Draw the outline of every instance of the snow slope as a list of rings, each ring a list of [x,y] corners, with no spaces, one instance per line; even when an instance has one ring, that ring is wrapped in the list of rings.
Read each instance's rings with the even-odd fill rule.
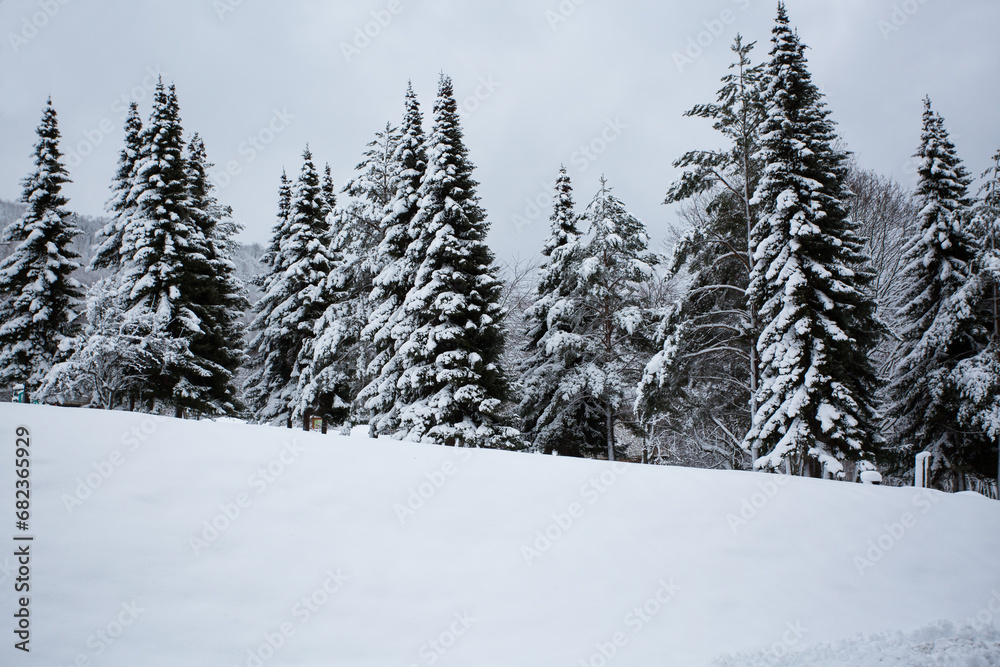
[[[809,646],[801,650],[791,650],[784,654],[774,647],[755,654],[723,657],[716,662],[717,667],[740,667],[748,665],[769,665],[775,667],[797,667],[803,665],[814,667],[919,667],[939,666],[970,667],[994,667],[1000,664],[1000,635],[995,626],[974,624],[958,627],[945,620],[909,633],[883,633],[869,637],[860,637]]]
[[[938,620],[990,622],[1000,607],[1000,503],[970,494],[953,495],[746,473],[626,465],[491,451],[473,451],[219,422],[178,421],[135,414],[4,404],[0,406],[0,514],[7,529],[0,539],[13,545],[14,429],[23,424],[31,430],[31,653],[17,652],[9,629],[0,648],[1,665],[242,666],[595,666],[706,665],[725,653],[756,652],[755,657],[723,664],[775,664],[779,656],[814,643],[839,641],[859,633],[911,632]],[[10,628],[15,607],[13,547],[5,546],[0,554],[0,610]]]

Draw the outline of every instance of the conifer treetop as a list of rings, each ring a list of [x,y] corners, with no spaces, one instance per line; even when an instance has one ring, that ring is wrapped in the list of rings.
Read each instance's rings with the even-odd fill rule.
[[[969,215],[968,185],[971,181],[948,136],[942,117],[933,110],[930,100],[925,97],[920,146],[914,156],[918,162],[917,200],[920,209],[914,231],[904,249],[902,276],[906,288],[901,292],[897,312],[903,325],[899,333],[902,339],[889,391],[896,452],[901,456],[900,465],[908,465],[910,456],[921,450],[932,452],[932,469],[938,477],[947,467],[947,460],[958,466],[968,452],[975,450],[975,434],[955,428],[961,407],[956,401],[964,380],[954,373],[959,366],[968,363],[984,340],[985,330],[977,324],[976,303],[979,297],[973,266],[978,252],[966,226]]]
[[[0,241],[13,246],[12,253],[0,263],[0,384],[25,383],[29,394],[41,385],[45,375],[63,353],[59,344],[75,335],[79,327],[75,309],[82,295],[81,286],[71,275],[79,266],[79,255],[70,248],[72,241],[80,232],[66,208],[68,200],[62,193],[62,186],[70,181],[62,160],[57,116],[50,98],[47,102],[36,132],[38,139],[34,152],[34,169],[23,181],[21,201],[28,206],[23,215],[0,233]]]
[[[834,475],[843,471],[842,460],[872,460],[877,443],[873,393],[878,381],[866,355],[883,330],[874,316],[875,305],[864,291],[872,276],[855,223],[848,218],[847,154],[836,147],[837,136],[821,94],[812,81],[799,37],[790,29],[784,5],[780,3],[772,37],[771,57],[766,68],[768,84],[764,96],[769,114],[761,130],[763,173],[752,201],[762,216],[751,233],[755,259],[748,290],[750,304],[759,314],[762,328],[756,349],[760,352],[761,383],[757,394],[758,408],[745,443],[766,452],[754,465],[777,469],[789,456],[800,474],[815,462]]]
[[[130,211],[135,205],[133,190],[135,166],[140,156],[143,126],[138,110],[138,104],[134,101],[130,103],[125,125],[125,141],[119,157],[117,170],[111,188],[112,194],[105,206],[106,211],[113,216],[99,233],[97,247],[91,261],[90,270],[109,268],[119,270],[128,254],[128,249],[123,246],[123,237]]]
[[[413,284],[402,306],[405,329],[411,331],[397,351],[404,361],[398,385],[405,406],[399,416],[410,438],[449,444],[502,446],[513,437],[498,412],[508,390],[506,379],[498,364],[503,345],[499,299],[501,286],[494,274],[493,255],[484,242],[488,226],[485,211],[480,207],[467,150],[464,143],[450,78],[442,74],[434,109],[434,126],[427,140],[427,167],[418,190],[418,207],[409,228],[412,240],[406,252],[406,261],[416,269]]]

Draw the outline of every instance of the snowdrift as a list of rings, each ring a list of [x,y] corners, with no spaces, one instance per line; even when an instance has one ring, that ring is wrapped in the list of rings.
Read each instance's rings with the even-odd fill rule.
[[[977,641],[996,642],[992,616],[1000,611],[1000,503],[973,495],[866,486],[759,474],[629,465],[490,451],[466,450],[219,422],[174,420],[137,414],[7,404],[0,406],[4,455],[0,463],[0,509],[7,529],[0,564],[0,607],[9,627],[0,655],[2,665],[228,666],[602,666],[802,664],[787,656],[868,633],[911,633],[941,620],[984,627]],[[15,428],[30,430],[30,516],[26,532],[15,528]],[[30,543],[30,592],[15,593],[19,571],[15,549]],[[14,648],[22,595],[27,597],[30,654]],[[969,637],[949,630],[949,647]]]

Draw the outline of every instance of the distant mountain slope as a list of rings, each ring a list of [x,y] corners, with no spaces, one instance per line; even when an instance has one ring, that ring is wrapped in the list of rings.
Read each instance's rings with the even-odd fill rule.
[[[237,267],[237,275],[247,283],[251,304],[260,298],[259,288],[249,283],[251,279],[261,271],[259,260],[264,251],[263,246],[254,242],[253,244],[239,244],[236,256],[232,258]],[[98,232],[103,228],[107,221],[106,217],[95,217],[74,213],[76,223],[84,233],[75,238],[72,248],[82,256],[81,264],[86,267],[91,259]],[[4,228],[22,215],[25,209],[25,204],[0,199],[0,229]],[[107,275],[107,271],[90,272],[81,270],[76,276],[84,285],[90,285]],[[0,259],[7,257],[13,249],[8,246],[0,245]]]

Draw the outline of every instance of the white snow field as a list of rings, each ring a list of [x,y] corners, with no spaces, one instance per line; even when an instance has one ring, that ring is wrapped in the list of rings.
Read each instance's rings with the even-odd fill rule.
[[[960,667],[993,667],[1000,664],[1000,634],[994,625],[971,624],[960,628],[945,620],[909,633],[882,633],[876,636],[854,638],[809,646],[804,649],[780,655],[773,648],[756,654],[722,658],[714,664],[720,667],[755,665],[770,665],[776,667],[797,667],[803,665],[814,667],[831,667],[849,665],[853,667],[951,666]]]
[[[5,404],[0,407],[4,454],[0,460],[0,541],[0,611],[6,619],[0,665],[163,667],[361,666],[566,667],[811,664],[996,665],[999,645],[992,615],[1000,612],[1000,504],[982,497],[746,473],[629,465],[328,435],[227,422],[183,421],[119,412]],[[15,428],[30,429],[31,506],[28,532],[15,529]],[[30,536],[29,654],[14,648],[20,601],[14,536]],[[857,634],[886,634],[861,643]]]

